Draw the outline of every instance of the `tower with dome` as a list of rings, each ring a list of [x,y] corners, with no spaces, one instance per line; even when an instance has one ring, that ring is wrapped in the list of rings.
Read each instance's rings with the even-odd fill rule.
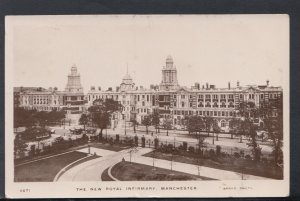
[[[128,68],[127,67],[127,71],[125,76],[124,76],[120,85],[120,90],[123,91],[129,91],[134,89],[134,85],[135,85],[133,82],[133,80],[129,74],[128,72]]]
[[[160,86],[160,90],[163,91],[175,90],[179,88],[179,86],[177,78],[177,70],[175,64],[174,66],[173,58],[169,55],[166,60],[166,66],[163,67],[162,72],[162,80]]]

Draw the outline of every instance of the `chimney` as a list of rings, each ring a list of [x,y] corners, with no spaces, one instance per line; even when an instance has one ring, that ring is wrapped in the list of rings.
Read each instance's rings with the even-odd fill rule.
[[[239,87],[239,81],[237,81],[237,87]]]
[[[117,93],[118,92],[119,92],[120,87],[118,85],[116,88]]]
[[[266,80],[266,85],[269,86],[269,80]]]
[[[101,87],[99,85],[98,90],[99,91],[101,91]]]
[[[206,89],[208,89],[208,83],[206,83]]]
[[[203,90],[205,88],[203,84],[202,87]]]
[[[232,88],[230,86],[230,82],[228,82],[228,89]]]
[[[95,88],[96,87],[92,86],[90,88],[91,91],[95,90]]]

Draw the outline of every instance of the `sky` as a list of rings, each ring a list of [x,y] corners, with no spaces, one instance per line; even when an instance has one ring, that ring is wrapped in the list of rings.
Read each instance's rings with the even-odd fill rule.
[[[25,86],[58,87],[60,91],[65,88],[72,64],[76,65],[81,76],[81,80],[85,93],[93,86],[105,89],[118,86],[126,72],[126,68],[137,86],[142,86],[149,88],[150,84],[159,84],[162,78],[161,70],[168,55],[172,55],[177,71],[178,81],[181,86],[192,86],[196,82],[214,84],[218,87],[227,87],[227,83],[231,81],[231,86],[235,86],[238,80],[240,85],[265,84],[268,79],[271,86],[281,86],[289,65],[289,20],[287,15],[151,15],[125,15],[113,16],[109,15],[71,16],[15,16],[7,18],[6,36],[11,37],[8,44],[11,48],[14,86]]]

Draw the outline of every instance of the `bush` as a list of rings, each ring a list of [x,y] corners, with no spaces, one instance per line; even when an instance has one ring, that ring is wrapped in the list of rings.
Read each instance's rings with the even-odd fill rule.
[[[182,144],[183,148],[182,147],[183,151],[186,151],[187,149],[187,142],[183,142],[183,146]]]
[[[188,153],[194,154],[195,152],[195,148],[193,146],[189,146],[188,151],[190,152]]]
[[[244,150],[240,150],[240,156],[243,157],[244,157]]]
[[[227,155],[227,153],[223,152],[221,152],[221,157],[225,158]]]
[[[212,149],[210,149],[209,152],[209,157],[214,158],[215,156],[215,151]]]
[[[138,146],[138,137],[136,135],[134,138],[134,142],[135,146]]]
[[[219,157],[221,154],[221,146],[217,145],[216,148],[216,155]]]
[[[240,154],[238,152],[234,152],[234,157],[236,158],[240,158]]]
[[[145,147],[145,137],[144,136],[140,139],[142,139],[142,147]]]
[[[246,155],[245,158],[247,160],[251,160],[251,156],[250,155]]]
[[[116,135],[116,140],[115,140],[117,144],[119,142],[120,138],[119,134]]]
[[[154,140],[154,145],[155,149],[158,149],[159,143],[159,141],[156,137]]]

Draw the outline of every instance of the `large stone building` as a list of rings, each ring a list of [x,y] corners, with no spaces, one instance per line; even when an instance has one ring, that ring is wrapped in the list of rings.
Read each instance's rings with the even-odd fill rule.
[[[171,118],[174,126],[184,124],[185,116],[190,115],[211,116],[218,120],[219,125],[224,131],[228,130],[229,120],[237,114],[237,108],[241,102],[253,102],[257,108],[264,104],[276,100],[282,96],[282,87],[271,87],[268,81],[263,85],[240,86],[239,81],[234,88],[228,82],[228,87],[224,88],[217,88],[213,85],[206,83],[200,87],[200,83],[195,83],[195,85],[189,88],[180,86],[177,79],[177,70],[174,64],[172,57],[168,55],[165,66],[162,69],[162,80],[159,86],[151,85],[150,90],[141,86],[137,87],[128,73],[124,76],[119,86],[114,89],[111,87],[106,90],[102,90],[101,87],[96,88],[92,87],[85,97],[80,80],[80,76],[76,66],[72,66],[71,72],[68,76],[68,81],[64,91],[58,91],[57,88],[51,88],[47,90],[42,88],[22,88],[24,89],[15,88],[15,104],[28,109],[34,109],[48,111],[55,109],[61,109],[67,111],[67,118],[72,119],[76,119],[77,124],[79,116],[97,99],[113,99],[120,102],[123,106],[121,112],[114,114],[111,125],[115,128],[118,124],[135,120],[141,123],[143,119],[146,115],[152,114],[155,110],[159,112],[161,118]]]
[[[85,106],[86,102],[82,87],[80,81],[80,76],[77,72],[77,67],[72,65],[71,69],[71,73],[68,75],[68,79],[66,87],[64,91],[58,91],[57,87],[46,89],[39,87],[38,88],[34,87],[14,87],[14,100],[15,104],[19,104],[19,106],[28,109],[34,109],[38,111],[66,110],[66,118],[74,121],[78,121],[79,115],[85,110]]]
[[[171,56],[167,56],[166,65],[162,70],[162,80],[158,88],[152,87],[149,90],[142,87],[135,87],[133,80],[128,73],[124,77],[119,87],[114,90],[110,88],[106,91],[101,90],[100,86],[97,91],[93,86],[87,95],[88,106],[92,104],[94,100],[112,98],[118,101],[123,105],[123,109],[121,118],[127,121],[136,120],[140,123],[145,116],[151,114],[155,110],[159,111],[161,118],[171,118],[174,125],[183,125],[185,116],[190,115],[211,116],[218,120],[218,123],[222,130],[228,130],[229,124],[229,120],[236,115],[238,105],[242,102],[253,102],[257,108],[262,104],[279,98],[282,94],[282,88],[269,86],[269,81],[264,85],[247,86],[241,87],[238,81],[236,87],[231,87],[229,82],[227,88],[217,88],[213,85],[206,84],[201,87],[199,83],[195,83],[195,86],[189,88],[179,86],[177,79],[177,71]],[[256,123],[259,123],[259,118]]]

